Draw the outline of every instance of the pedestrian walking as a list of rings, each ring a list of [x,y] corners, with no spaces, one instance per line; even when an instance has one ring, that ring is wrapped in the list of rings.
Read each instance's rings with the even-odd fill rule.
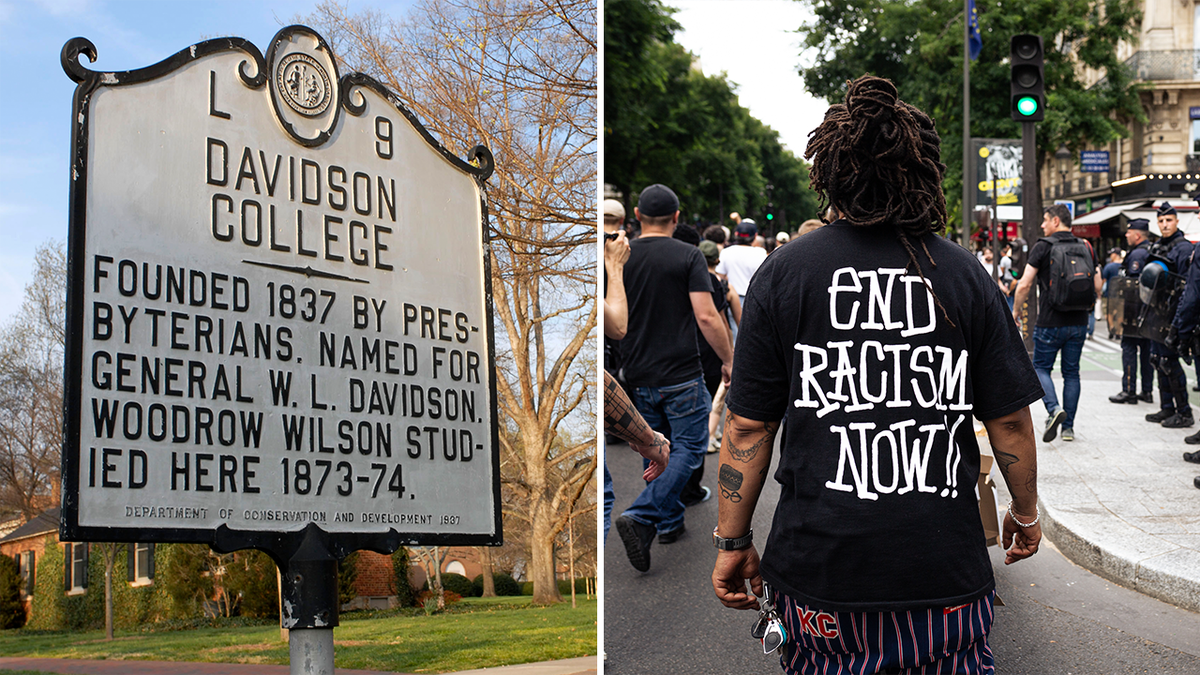
[[[707,427],[709,405],[697,343],[697,327],[722,361],[723,379],[727,380],[732,361],[732,344],[712,300],[712,287],[703,256],[697,247],[672,238],[679,216],[679,201],[672,189],[658,183],[642,190],[634,213],[642,228],[640,237],[630,243],[630,256],[623,270],[629,316],[627,333],[622,342],[623,372],[631,400],[652,428],[662,433],[671,443],[670,461],[665,473],[644,488],[630,507],[614,522],[631,564],[641,572],[650,568],[650,549],[656,536],[666,536],[660,543],[672,542],[685,532],[684,509],[679,496],[690,475],[703,461],[708,440]]]
[[[970,253],[936,235],[946,226],[939,138],[929,116],[900,100],[891,81],[866,75],[850,84],[845,103],[832,106],[808,144],[812,185],[838,218],[773,253],[759,270],[743,309],[744,326],[736,354],[719,469],[719,520],[712,536],[718,551],[712,579],[718,600],[734,609],[759,609],[765,649],[779,648],[785,673],[993,672],[986,636],[991,625],[994,582],[974,489],[981,461],[971,416],[984,420],[999,466],[1014,495],[1003,528],[1008,563],[1033,555],[1039,547],[1035,438],[1028,406],[1043,393],[997,285]],[[761,562],[750,525],[781,427],[780,460],[774,478],[783,488]]]
[[[1043,402],[1048,414],[1042,438],[1044,442],[1054,441],[1061,425],[1064,441],[1074,441],[1074,423],[1080,392],[1079,366],[1089,324],[1102,283],[1098,268],[1099,262],[1090,244],[1073,236],[1070,231],[1071,213],[1064,205],[1056,204],[1045,209],[1042,226],[1044,237],[1035,242],[1015,293],[1013,319],[1020,325],[1022,308],[1035,281],[1038,287],[1038,307],[1037,320],[1032,332],[1034,347],[1033,364],[1044,389]],[[1060,405],[1050,373],[1059,354],[1063,385],[1063,399]]]

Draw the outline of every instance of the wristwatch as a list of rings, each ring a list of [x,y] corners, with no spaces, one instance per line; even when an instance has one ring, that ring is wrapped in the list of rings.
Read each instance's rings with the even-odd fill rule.
[[[716,527],[714,527],[713,534],[713,543],[716,548],[720,550],[731,551],[749,548],[752,544],[753,530],[749,530],[745,535],[735,538],[724,538],[719,535]]]

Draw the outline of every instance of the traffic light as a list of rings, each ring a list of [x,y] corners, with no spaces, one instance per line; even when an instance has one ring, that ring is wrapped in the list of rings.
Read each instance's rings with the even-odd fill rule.
[[[1014,121],[1023,122],[1036,122],[1044,120],[1044,55],[1042,38],[1038,35],[1026,34],[1018,34],[1011,38],[1010,62],[1011,66],[1011,116]]]
[[[774,220],[773,205],[774,204],[768,203],[767,208],[766,216],[766,220],[770,223]]]

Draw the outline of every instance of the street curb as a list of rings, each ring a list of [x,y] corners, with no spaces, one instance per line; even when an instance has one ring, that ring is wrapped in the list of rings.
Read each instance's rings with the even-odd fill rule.
[[[1115,517],[1099,503],[1054,507],[1048,505],[1045,499],[1038,499],[1044,533],[1069,560],[1111,581],[1189,611],[1200,612],[1200,553],[1180,547],[1173,547],[1157,537],[1146,534]]]

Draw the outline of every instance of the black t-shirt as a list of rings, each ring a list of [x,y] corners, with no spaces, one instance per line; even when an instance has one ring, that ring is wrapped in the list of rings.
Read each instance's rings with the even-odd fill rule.
[[[1030,250],[1028,264],[1038,269],[1038,314],[1036,323],[1037,327],[1058,327],[1088,325],[1089,310],[1067,311],[1056,311],[1050,304],[1049,287],[1052,245],[1047,239],[1058,241],[1069,241],[1076,238],[1069,232],[1056,232],[1047,237],[1039,239]],[[1092,250],[1093,268],[1098,265],[1098,260],[1090,244],[1088,250]]]
[[[910,258],[890,228],[864,228],[837,221],[775,251],[761,267],[747,297],[735,357],[728,409],[741,416],[765,422],[783,419],[780,462],[774,477],[782,487],[760,569],[765,580],[812,607],[836,611],[896,611],[962,604],[979,598],[995,586],[975,495],[980,459],[971,416],[986,420],[1011,414],[1044,395],[1003,296],[981,265],[964,249],[931,234],[923,240],[937,266],[931,267],[919,242],[914,242],[924,274],[953,324],[948,323],[917,273],[905,273]]]
[[[689,292],[710,292],[712,287],[703,255],[697,247],[669,237],[640,237],[630,242],[631,252],[624,268],[624,278],[629,314],[627,333],[621,344],[625,380],[631,386],[668,386],[685,382],[700,377],[702,373],[697,344],[697,326],[690,299]]]

